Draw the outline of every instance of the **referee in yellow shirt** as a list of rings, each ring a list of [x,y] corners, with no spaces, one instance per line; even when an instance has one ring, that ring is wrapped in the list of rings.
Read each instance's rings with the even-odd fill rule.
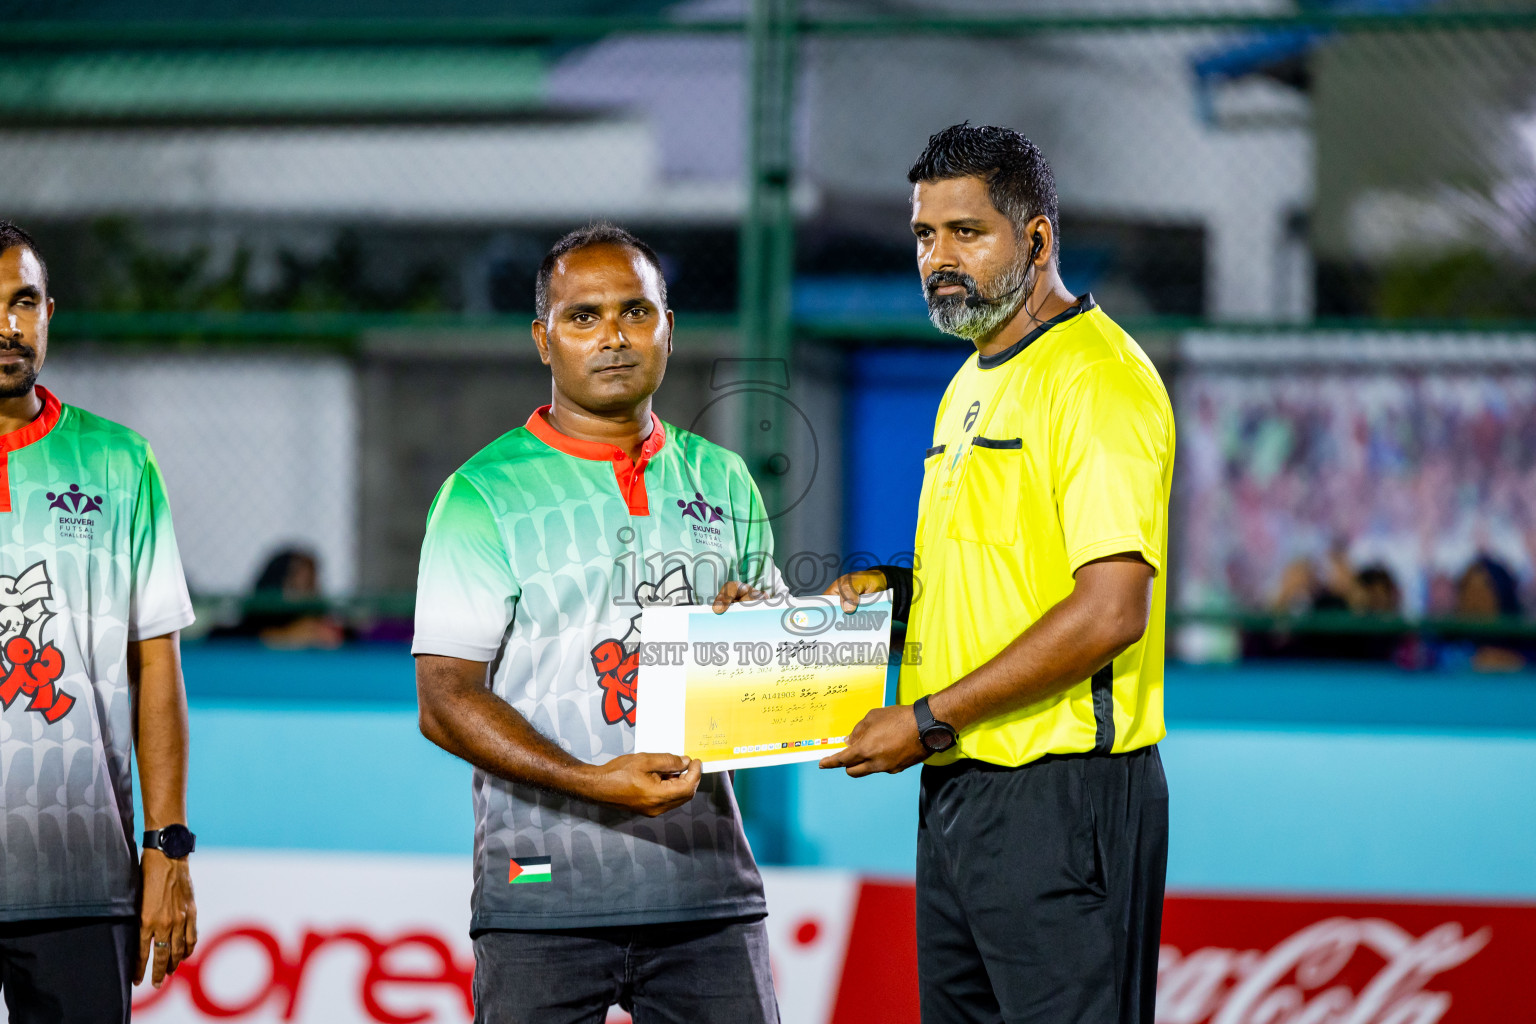
[[[1164,735],[1163,674],[1168,506],[1176,435],[1167,391],[1142,349],[1087,296],[1072,296],[1057,275],[1058,204],[1052,172],[1035,144],[1013,130],[964,124],[936,133],[909,173],[919,269],[934,324],[976,346],[945,391],[926,458],[912,570],[886,566],[841,577],[832,587],[850,611],[858,594],[893,588],[921,658],[901,668],[901,704],[873,711],[854,729],[847,749],[820,762],[858,776],[926,763],[922,773],[917,857],[919,976],[923,1024],[1152,1024],[1167,848],[1167,788],[1156,744]]]

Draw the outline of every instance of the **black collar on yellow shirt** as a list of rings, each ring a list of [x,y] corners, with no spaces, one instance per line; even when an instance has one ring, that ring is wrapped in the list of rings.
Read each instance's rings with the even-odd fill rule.
[[[978,356],[978,367],[984,370],[995,369],[1023,351],[1032,343],[1052,328],[1080,314],[1088,312],[1096,306],[1095,302],[1090,292],[1079,296],[1074,304],[1055,316],[1041,323],[1027,334],[1024,338],[1005,349],[990,356]]]

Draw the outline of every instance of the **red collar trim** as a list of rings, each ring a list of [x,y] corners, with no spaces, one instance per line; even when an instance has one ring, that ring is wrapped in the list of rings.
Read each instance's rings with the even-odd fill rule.
[[[652,430],[643,443],[639,459],[632,461],[626,451],[614,445],[572,438],[555,429],[544,416],[551,407],[547,405],[536,410],[524,425],[539,439],[558,451],[586,460],[606,462],[612,465],[618,489],[632,516],[647,516],[649,511],[644,472],[649,462],[665,443],[665,431],[662,423],[655,413],[651,414]]]
[[[12,503],[8,470],[8,454],[25,447],[43,438],[56,426],[62,415],[62,405],[53,394],[44,388],[36,387],[37,392],[43,400],[43,410],[39,416],[22,428],[0,436],[0,513],[11,513]]]
[[[597,461],[629,460],[627,451],[613,445],[574,438],[559,431],[545,418],[552,405],[545,405],[535,410],[524,425],[540,440],[559,451],[580,458]],[[652,430],[643,443],[640,458],[641,462],[649,461],[663,446],[666,440],[664,427],[658,416],[651,412]]]
[[[62,412],[62,406],[58,399],[45,388],[39,386],[35,389],[43,400],[43,410],[39,416],[22,428],[0,436],[0,453],[7,453],[27,446],[46,436],[59,422]]]

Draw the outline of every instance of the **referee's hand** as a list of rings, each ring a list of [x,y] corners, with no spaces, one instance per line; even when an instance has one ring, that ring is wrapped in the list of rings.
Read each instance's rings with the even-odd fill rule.
[[[678,755],[653,753],[633,753],[616,757],[601,765],[589,766],[588,797],[594,801],[615,806],[650,817],[655,817],[688,803],[697,791],[702,775],[702,761]]]
[[[922,743],[912,705],[898,705],[872,709],[852,730],[847,747],[822,759],[818,764],[821,769],[844,767],[850,777],[860,777],[876,773],[898,773],[926,759],[931,754]]]
[[[844,611],[849,614],[857,610],[861,595],[879,593],[890,587],[883,572],[876,570],[863,570],[846,574],[838,578],[825,590],[824,594],[837,596]]]

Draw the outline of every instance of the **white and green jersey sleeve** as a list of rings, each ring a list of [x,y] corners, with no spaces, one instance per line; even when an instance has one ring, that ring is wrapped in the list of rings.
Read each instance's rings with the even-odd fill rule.
[[[160,472],[147,443],[135,432],[58,401],[42,388],[44,414],[26,428],[0,438],[0,685],[0,867],[0,920],[133,914],[137,905],[138,876],[132,804],[132,694],[127,669],[127,643],[175,632],[194,621]]]
[[[414,650],[487,663],[495,658],[521,593],[495,516],[486,498],[463,473],[455,473],[442,487],[431,508],[421,561],[421,581],[418,590]]]
[[[430,512],[418,583],[414,652],[491,663],[493,691],[545,735],[579,759],[596,764],[635,750],[640,611],[646,604],[707,602],[728,579],[777,590],[771,531],[761,499],[741,458],[707,441],[657,420],[638,461],[612,446],[565,438],[539,414],[490,445],[445,482]],[[519,785],[477,770],[473,778],[476,833],[473,928],[571,928],[731,917],[764,912],[762,889],[727,774],[707,775],[693,802],[654,820]]]

